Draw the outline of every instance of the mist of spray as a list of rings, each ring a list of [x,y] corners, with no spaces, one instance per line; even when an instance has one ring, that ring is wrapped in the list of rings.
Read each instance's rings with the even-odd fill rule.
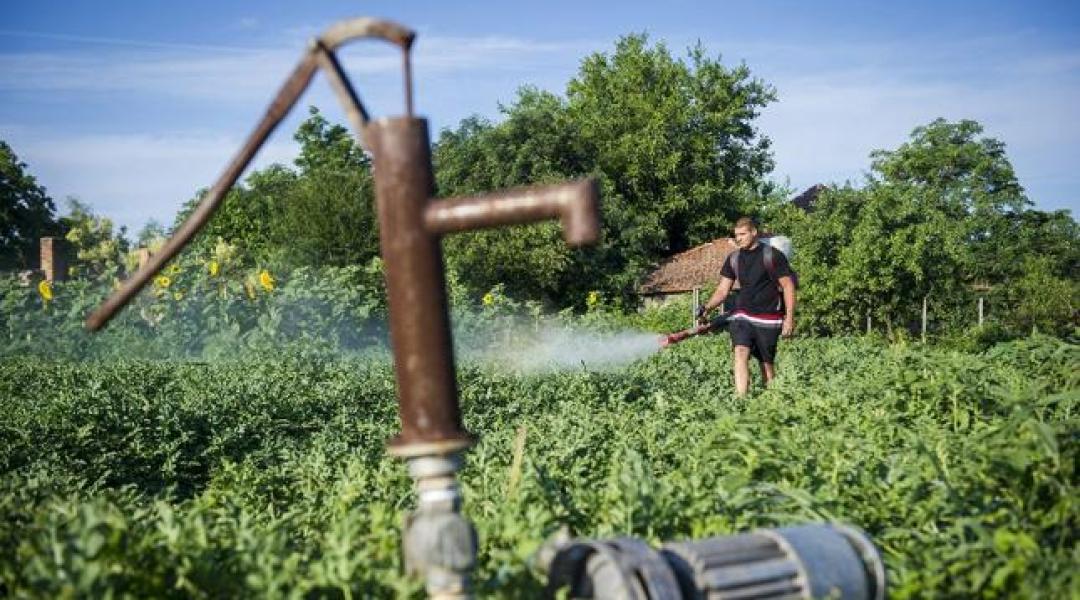
[[[559,324],[542,324],[537,327],[521,328],[505,333],[504,341],[497,341],[486,350],[480,353],[479,359],[507,368],[528,373],[540,373],[583,369],[598,371],[621,368],[634,361],[644,358],[660,350],[656,334],[633,330],[610,332],[601,332]]]

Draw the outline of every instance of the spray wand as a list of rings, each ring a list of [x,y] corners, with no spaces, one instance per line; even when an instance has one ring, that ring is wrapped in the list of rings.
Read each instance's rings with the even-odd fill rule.
[[[723,313],[710,320],[702,322],[695,326],[690,328],[672,333],[661,335],[658,341],[662,349],[672,345],[683,341],[692,337],[717,332],[726,329],[728,325],[729,317],[727,313]]]

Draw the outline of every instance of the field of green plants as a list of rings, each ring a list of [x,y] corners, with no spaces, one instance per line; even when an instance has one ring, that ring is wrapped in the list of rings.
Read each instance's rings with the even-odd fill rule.
[[[778,384],[739,400],[731,394],[727,336],[694,339],[623,368],[524,374],[462,360],[460,383],[466,427],[480,436],[462,475],[467,512],[478,528],[482,550],[475,583],[482,597],[536,597],[544,583],[530,561],[545,538],[564,525],[578,536],[637,535],[654,542],[809,521],[842,520],[865,528],[884,553],[893,597],[1079,597],[1080,593],[1078,458],[1080,451],[1080,346],[1039,335],[970,353],[861,337],[786,341]],[[382,451],[398,424],[389,357],[377,353],[364,357],[277,356],[215,362],[110,359],[93,363],[11,356],[0,362],[0,597],[393,597],[421,593],[418,584],[402,576],[398,527],[413,498],[403,464]],[[513,439],[523,427],[527,439],[521,471],[511,468]]]

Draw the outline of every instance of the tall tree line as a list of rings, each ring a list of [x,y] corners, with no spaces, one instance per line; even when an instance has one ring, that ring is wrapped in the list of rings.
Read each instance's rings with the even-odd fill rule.
[[[1066,334],[1076,327],[1080,284],[1080,229],[1067,211],[1047,212],[1033,210],[1000,141],[983,135],[983,128],[975,121],[950,122],[940,119],[915,129],[909,140],[896,149],[874,151],[865,186],[831,186],[820,194],[810,213],[789,205],[773,207],[769,226],[792,236],[797,250],[795,262],[800,271],[803,326],[816,333],[841,333],[861,330],[867,322],[884,331],[920,328],[924,301],[936,329],[957,329],[975,323],[979,295],[999,326],[1020,331],[1034,328]]]
[[[754,213],[795,241],[804,330],[822,334],[861,331],[868,318],[882,330],[912,329],[926,302],[936,328],[955,328],[972,322],[978,295],[998,322],[1014,329],[1040,328],[1066,334],[1076,327],[1080,280],[1080,247],[1077,223],[1068,212],[1034,211],[1000,141],[986,136],[978,122],[937,120],[919,127],[899,148],[872,152],[866,182],[828,186],[809,213],[795,208],[768,178],[773,166],[769,140],[756,129],[757,115],[776,97],[772,88],[752,75],[745,65],[729,68],[698,45],[677,59],[663,43],[651,43],[644,34],[619,38],[611,52],[587,55],[561,95],[523,86],[497,122],[474,116],[440,132],[432,150],[439,196],[463,195],[587,176],[598,177],[602,187],[603,227],[599,245],[584,249],[567,248],[555,223],[477,232],[446,237],[444,249],[453,278],[477,298],[497,285],[516,298],[544,300],[552,307],[578,306],[595,290],[632,308],[634,285],[665,257],[727,233],[735,217]],[[213,246],[219,238],[237,246],[248,263],[280,266],[369,264],[379,253],[370,159],[345,127],[330,123],[314,107],[295,134],[301,150],[292,165],[275,165],[254,172],[233,189],[195,244]],[[5,144],[0,149],[4,193],[0,224],[3,266],[25,265],[37,237],[47,232],[76,232],[88,264],[122,248],[108,223],[77,202],[69,219],[55,219],[52,201]],[[197,195],[177,214],[176,227],[196,205]]]

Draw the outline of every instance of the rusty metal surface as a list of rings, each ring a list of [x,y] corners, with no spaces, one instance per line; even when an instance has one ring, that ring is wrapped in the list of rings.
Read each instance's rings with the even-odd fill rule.
[[[440,234],[537,221],[552,218],[560,218],[567,244],[578,246],[595,242],[599,232],[598,198],[599,194],[595,179],[583,179],[561,184],[518,188],[483,196],[435,201],[427,207],[424,216],[425,225],[428,231]]]
[[[327,28],[318,38],[332,51],[337,49],[345,43],[356,39],[373,38],[381,39],[398,46],[404,51],[408,51],[415,39],[415,32],[399,24],[385,20],[363,17],[346,20],[336,23]]]
[[[396,117],[372,121],[365,129],[364,136],[372,149],[374,178],[381,247],[386,277],[392,349],[394,357],[402,431],[390,444],[396,446],[419,442],[466,441],[468,436],[461,427],[440,240],[424,228],[423,216],[434,190],[426,120],[410,117]]]

